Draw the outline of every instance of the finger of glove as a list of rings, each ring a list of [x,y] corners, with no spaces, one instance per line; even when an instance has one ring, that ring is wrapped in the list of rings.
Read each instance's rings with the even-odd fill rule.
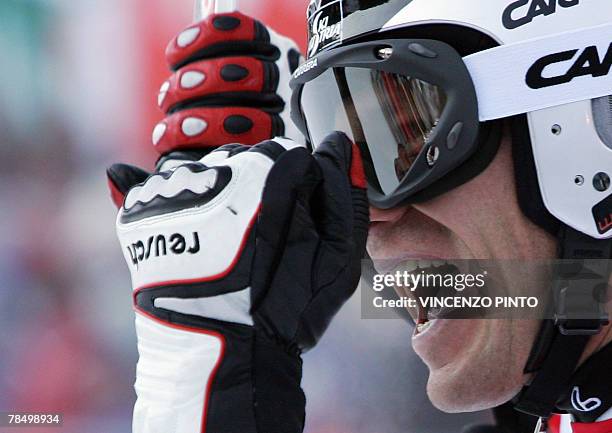
[[[262,205],[257,228],[257,252],[254,267],[253,283],[254,291],[254,309],[264,296],[279,265],[282,256],[287,244],[290,231],[298,235],[305,236],[305,231],[295,229],[296,223],[304,228],[314,225],[305,211],[297,215],[299,202],[302,210],[310,202],[310,197],[321,180],[320,172],[313,158],[306,149],[300,147],[284,152],[278,157],[267,178],[262,197]],[[300,221],[294,221],[298,216]]]
[[[352,238],[355,245],[352,261],[359,261],[367,254],[365,252],[370,221],[369,208],[369,203],[367,195],[367,183],[362,156],[359,148],[355,143],[351,143],[351,161],[349,175],[351,186],[351,196],[353,212],[353,233]],[[353,279],[357,282],[359,275],[353,275]],[[360,271],[353,270],[353,274]]]
[[[354,207],[352,189],[356,188],[365,192],[365,177],[359,153],[353,154],[357,149],[346,135],[338,132],[334,132],[326,137],[313,154],[321,169],[324,179],[316,195],[313,199],[313,211],[316,216],[322,239],[334,250],[340,255],[344,255],[352,249],[353,234],[357,216],[361,216],[364,204],[360,202]],[[364,207],[367,211],[367,202]]]
[[[326,287],[330,293],[321,293],[323,297],[338,298],[336,305],[341,305],[353,292],[359,280],[361,260],[365,254],[365,248],[369,223],[369,209],[365,186],[365,177],[360,154],[357,148],[345,134],[334,132],[325,138],[314,154],[323,174],[323,181],[312,201],[313,212],[323,243],[317,259],[317,287],[323,292]]]
[[[221,165],[229,158],[252,148],[253,146],[234,143],[228,144],[215,148],[208,149],[208,152],[204,152],[202,149],[183,151],[174,151],[160,157],[157,163],[157,172],[173,170],[183,164],[196,161],[205,166],[210,167]]]
[[[259,221],[259,227],[258,231],[270,246],[277,250],[282,250],[286,236],[283,231],[289,227],[296,201],[300,200],[304,203],[309,203],[310,199],[321,179],[321,174],[316,165],[314,160],[305,148],[298,147],[275,156],[275,163],[268,175],[262,197],[262,209]]]
[[[266,109],[272,112],[279,112],[284,107],[284,102],[275,94],[279,81],[279,68],[275,63],[264,61],[250,57],[227,57],[223,58],[197,61],[181,68],[162,84],[158,96],[158,106],[166,113],[188,107],[199,106],[219,106],[246,105]]]
[[[181,150],[168,153],[161,156],[156,163],[156,172],[170,171],[175,169],[184,164],[191,162],[199,162],[207,153],[200,149],[196,149],[194,150]]]
[[[248,145],[253,145],[270,138],[283,134],[284,128],[282,121],[278,115],[270,114],[258,109],[245,107],[206,107],[181,110],[169,116],[155,126],[152,136],[152,141],[157,151],[162,155],[172,151],[207,148],[211,149],[229,143],[240,143]]]
[[[258,21],[239,12],[224,14],[214,14],[182,31],[170,42],[166,50],[166,58],[170,67],[175,70],[193,61],[208,58],[237,55],[246,55],[269,60],[276,60],[280,54],[278,48],[270,44],[270,36],[266,27]]]
[[[111,196],[113,202],[117,208],[121,208],[125,200],[127,194],[131,188],[145,181],[150,175],[150,173],[138,167],[126,164],[116,163],[107,169],[107,181]]]
[[[248,150],[253,146],[249,146],[235,143],[221,146],[213,150],[201,159],[199,162],[209,167],[217,166],[222,165],[226,162],[226,160],[238,154]]]
[[[253,146],[238,144],[227,144],[215,149],[200,160],[200,162],[208,167],[212,167],[222,165],[230,158],[244,152],[260,153],[266,156],[274,162],[286,151],[298,147],[304,147],[299,144],[292,141],[292,140],[281,137],[277,137],[273,140],[268,140]]]
[[[365,247],[369,222],[369,210],[366,193],[363,166],[358,148],[342,133],[331,133],[323,142],[314,154],[323,174],[323,182],[312,199],[314,215],[319,215],[316,219],[323,243],[319,249],[314,268],[315,282],[314,297],[300,316],[300,326],[296,334],[296,340],[304,351],[314,346],[340,308],[350,297],[356,289],[361,271],[361,260],[365,253]]]

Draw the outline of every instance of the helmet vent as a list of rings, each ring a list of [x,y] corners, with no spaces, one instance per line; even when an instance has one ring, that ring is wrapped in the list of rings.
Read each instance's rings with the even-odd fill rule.
[[[612,149],[612,95],[597,98],[592,100],[592,108],[595,127],[599,136],[606,146]]]

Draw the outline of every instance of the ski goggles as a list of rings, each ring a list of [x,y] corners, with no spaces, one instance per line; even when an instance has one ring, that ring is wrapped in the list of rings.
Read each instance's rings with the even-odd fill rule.
[[[410,201],[410,197],[440,179],[467,159],[478,147],[479,116],[476,92],[469,72],[462,58],[454,48],[440,41],[421,39],[396,39],[372,41],[334,48],[308,60],[295,71],[292,81],[292,119],[315,147],[332,131],[344,132],[360,149],[368,184],[368,196],[371,203],[378,208],[388,208]]]

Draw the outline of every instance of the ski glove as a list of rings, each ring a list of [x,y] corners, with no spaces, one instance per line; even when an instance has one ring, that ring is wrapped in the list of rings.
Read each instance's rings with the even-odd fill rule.
[[[360,260],[364,255],[369,219],[363,169],[357,148],[341,133],[333,133],[312,153],[287,139],[277,139],[252,146],[226,145],[192,163],[166,161],[162,171],[152,175],[126,165],[115,165],[110,170],[127,185],[132,185],[117,216],[117,233],[132,276],[139,354],[136,385],[137,399],[134,411],[134,433],[297,433],[303,430],[305,400],[301,387],[301,353],[315,345],[339,308],[354,293],[360,274]]]
[[[238,12],[212,15],[184,30],[171,41],[166,50],[167,63],[174,73],[161,86],[158,97],[158,105],[167,117],[154,128],[152,139],[156,150],[162,155],[179,150],[208,150],[229,143],[241,143],[251,145],[278,136],[284,136],[303,142],[303,138],[290,119],[289,112],[290,91],[289,82],[292,73],[298,66],[301,56],[295,43],[255,20]]]

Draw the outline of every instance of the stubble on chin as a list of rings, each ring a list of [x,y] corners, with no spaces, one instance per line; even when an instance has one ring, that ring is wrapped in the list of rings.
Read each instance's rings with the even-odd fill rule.
[[[490,328],[470,347],[465,348],[465,354],[439,368],[431,369],[427,385],[427,393],[433,405],[444,412],[453,413],[478,411],[492,408],[511,400],[522,388],[530,376],[524,374],[523,370],[533,339],[530,335],[537,330],[537,325],[526,321],[511,322],[511,326],[499,322],[508,322],[499,320],[489,320]],[[520,335],[524,338],[515,338],[514,335]]]

